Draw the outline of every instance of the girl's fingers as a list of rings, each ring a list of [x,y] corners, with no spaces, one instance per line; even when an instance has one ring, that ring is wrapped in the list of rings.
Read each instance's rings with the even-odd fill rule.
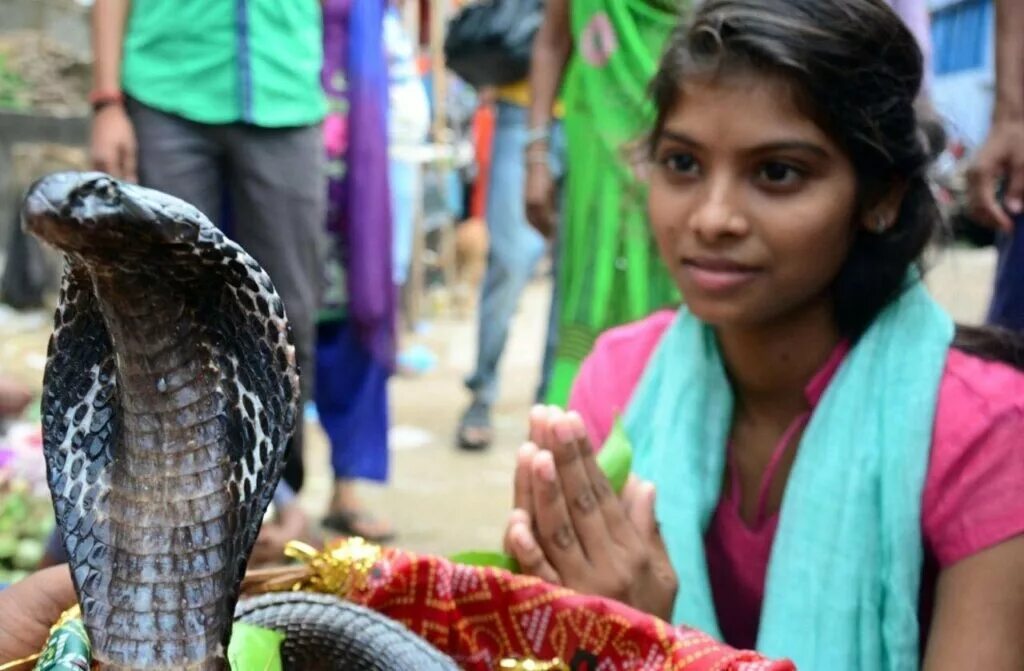
[[[624,490],[624,501],[629,519],[639,536],[645,540],[656,539],[660,537],[654,508],[655,494],[655,489],[652,483],[632,478],[627,484],[628,491]]]
[[[542,445],[546,434],[546,429],[548,418],[548,407],[544,405],[534,405],[529,412],[529,431],[528,440],[536,445]]]
[[[633,474],[629,474],[625,484],[620,492],[620,496],[625,513],[632,524],[633,514],[632,509],[637,505],[641,486],[644,482]]]
[[[671,620],[675,598],[679,588],[677,577],[659,528],[655,511],[656,490],[651,482],[638,482],[635,488],[636,499],[630,510],[630,517],[636,527],[650,560],[649,571],[656,589],[650,602],[650,610],[666,621]]]
[[[543,442],[537,446],[543,450],[552,450],[558,441],[558,437],[555,433],[555,426],[561,421],[565,413],[562,409],[557,406],[547,406],[547,420],[543,423],[543,427],[541,433],[541,438]]]
[[[524,510],[513,510],[506,532],[505,548],[507,553],[514,557],[519,564],[522,574],[532,575],[553,584],[561,584],[561,580],[557,572],[545,556],[544,552],[536,540],[532,531],[529,517]]]
[[[611,484],[597,463],[596,454],[590,444],[582,418],[576,412],[569,412],[568,418],[577,436],[576,447],[591,483],[593,494],[604,520],[609,538],[628,548],[635,541],[636,536],[631,527],[624,509],[623,503],[613,490]]]
[[[590,455],[585,455],[586,443],[584,426],[576,413],[568,413],[551,427],[557,439],[551,451],[569,515],[585,556],[594,564],[609,551],[609,533],[585,460]]]
[[[506,554],[515,556],[516,550],[512,542],[512,537],[509,533],[516,524],[525,524],[529,530],[532,526],[532,522],[529,513],[523,509],[519,508],[514,508],[509,515],[506,526],[503,538],[503,549]]]
[[[589,566],[586,559],[563,493],[552,452],[541,450],[534,457],[532,464],[532,488],[536,539],[545,556],[560,576],[582,576]]]
[[[514,507],[532,513],[533,507],[531,466],[533,457],[538,451],[537,445],[532,442],[527,442],[520,447],[517,456],[514,478]]]

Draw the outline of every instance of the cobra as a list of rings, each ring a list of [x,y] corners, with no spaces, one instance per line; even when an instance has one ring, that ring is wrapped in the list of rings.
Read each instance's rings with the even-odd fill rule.
[[[271,280],[258,263],[191,205],[165,194],[118,181],[103,173],[57,173],[35,183],[26,196],[22,210],[25,228],[66,255],[66,267],[48,350],[42,405],[44,453],[56,517],[96,661],[108,669],[227,669],[226,652],[235,617],[285,632],[283,655],[291,669],[455,669],[454,663],[397,623],[336,598],[298,593],[271,595],[238,602],[241,581],[264,514],[280,477],[284,451],[298,417],[299,377],[285,309]]]

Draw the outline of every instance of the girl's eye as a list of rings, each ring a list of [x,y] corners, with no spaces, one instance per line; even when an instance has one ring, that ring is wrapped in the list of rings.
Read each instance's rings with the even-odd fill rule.
[[[698,164],[695,157],[691,154],[687,153],[674,153],[668,155],[662,159],[661,163],[671,172],[677,174],[686,175],[695,174],[698,168]]]
[[[790,187],[796,185],[803,176],[802,171],[788,164],[776,161],[771,161],[762,165],[758,170],[757,177],[760,181],[764,182],[773,187]]]

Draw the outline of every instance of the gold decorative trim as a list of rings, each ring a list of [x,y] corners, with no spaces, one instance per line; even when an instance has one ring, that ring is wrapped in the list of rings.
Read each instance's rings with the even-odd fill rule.
[[[570,671],[569,665],[567,665],[558,658],[545,662],[532,659],[525,659],[519,660],[511,658],[501,659],[498,669],[510,671]]]
[[[305,563],[310,569],[311,574],[295,582],[289,587],[293,591],[313,591],[344,597],[354,592],[366,589],[371,571],[383,555],[381,548],[358,537],[351,537],[328,543],[321,552],[307,544],[297,541],[291,541],[286,546],[284,555]]]

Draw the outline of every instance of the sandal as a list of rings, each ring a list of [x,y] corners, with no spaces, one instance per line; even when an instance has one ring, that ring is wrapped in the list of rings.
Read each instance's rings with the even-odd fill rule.
[[[475,400],[465,412],[460,421],[457,438],[458,445],[461,449],[469,451],[479,451],[487,448],[493,440],[493,429],[491,423],[489,405]]]
[[[396,533],[392,530],[386,530],[374,532],[369,530],[376,526],[383,526],[379,520],[366,510],[330,511],[321,520],[322,526],[333,531],[345,536],[357,536],[373,543],[384,543],[394,539]]]

